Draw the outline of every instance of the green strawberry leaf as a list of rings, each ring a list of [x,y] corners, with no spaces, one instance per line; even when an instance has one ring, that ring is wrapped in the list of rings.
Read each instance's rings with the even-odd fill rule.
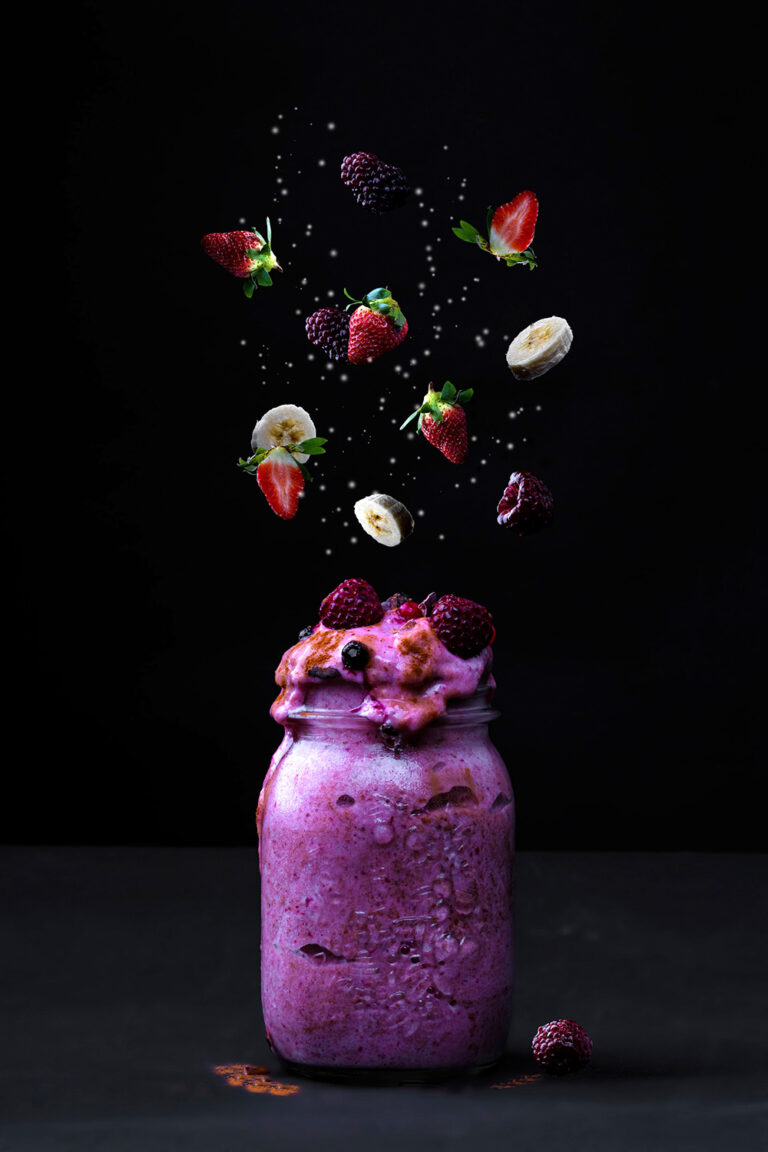
[[[263,253],[263,249],[259,250],[251,248],[245,250],[245,254],[251,258],[256,258],[260,257]]]
[[[376,310],[379,314],[386,315],[390,313],[391,309],[390,304],[383,303],[385,304],[379,304]]]
[[[246,297],[250,299],[256,287],[256,285],[251,277],[243,281],[243,291]]]
[[[255,227],[251,230],[261,243],[262,245],[266,245],[268,243],[259,231]]]
[[[388,299],[392,296],[387,288],[378,288],[366,294],[364,300],[368,302],[380,300]]]
[[[300,462],[294,458],[294,462],[299,468],[305,480],[309,483],[313,482],[312,476],[304,463]]]
[[[486,230],[489,236],[490,236],[492,220],[493,220],[494,212],[492,206],[489,206],[487,210],[486,223]]]
[[[454,403],[463,404],[470,400],[475,392],[470,388],[459,392]]]
[[[457,394],[457,391],[455,387],[450,381],[446,381],[444,384],[440,394],[440,399],[445,402],[449,402],[453,401]]]
[[[419,429],[421,426],[421,415],[422,415],[424,406],[422,405],[409,415],[400,427],[401,431],[413,420],[418,416],[419,418]]]
[[[260,286],[271,286],[273,282],[267,270],[261,267],[255,271],[256,280]]]
[[[313,455],[325,454],[325,449],[321,446],[328,442],[326,438],[318,437],[312,437],[298,444],[290,446],[290,450],[299,452],[304,454]]]

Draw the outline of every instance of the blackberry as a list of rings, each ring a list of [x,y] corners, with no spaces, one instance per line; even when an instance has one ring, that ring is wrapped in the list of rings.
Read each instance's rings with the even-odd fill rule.
[[[341,169],[341,178],[343,183],[352,190],[358,204],[375,213],[381,213],[403,206],[412,190],[402,171],[397,167],[386,164],[373,154],[364,152],[357,152],[343,158]]]
[[[548,525],[553,517],[553,497],[548,488],[530,472],[516,471],[510,475],[508,484],[497,507],[497,521],[500,525],[509,527],[519,536],[527,535]]]
[[[338,361],[347,361],[348,357],[349,330],[350,318],[346,312],[336,307],[326,307],[318,310],[306,319],[305,326],[308,338],[313,344],[321,348],[329,358]]]

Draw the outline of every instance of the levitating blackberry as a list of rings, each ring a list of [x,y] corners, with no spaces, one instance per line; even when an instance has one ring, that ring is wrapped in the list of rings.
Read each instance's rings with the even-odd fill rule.
[[[357,152],[343,158],[341,169],[341,178],[343,183],[352,190],[358,204],[375,213],[385,212],[403,206],[412,190],[402,171],[397,167],[386,164],[373,154],[364,152]]]
[[[350,318],[346,312],[336,307],[326,307],[320,309],[307,318],[305,324],[307,335],[310,342],[321,348],[329,358],[338,361],[348,361],[348,351]]]

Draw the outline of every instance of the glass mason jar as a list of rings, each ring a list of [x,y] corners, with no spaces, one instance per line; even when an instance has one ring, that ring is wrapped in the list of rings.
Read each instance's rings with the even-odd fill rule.
[[[361,1072],[417,1079],[489,1066],[502,1055],[510,1022],[513,969],[512,896],[514,805],[509,776],[486,728],[496,715],[482,694],[450,704],[445,715],[404,740],[343,708],[307,706],[289,716],[284,737],[264,782],[257,815],[262,883],[262,999],[267,1036],[275,1053],[303,1074],[354,1076]]]

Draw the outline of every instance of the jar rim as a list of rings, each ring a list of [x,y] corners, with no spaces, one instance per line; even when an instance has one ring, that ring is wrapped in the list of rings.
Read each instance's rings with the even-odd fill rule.
[[[502,713],[488,704],[487,693],[477,693],[472,696],[449,701],[445,712],[426,723],[425,728],[441,725],[457,726],[474,724],[487,723],[499,717]],[[377,720],[369,716],[361,715],[357,710],[303,706],[288,712],[283,723],[318,720],[330,723],[337,723],[380,726]]]

